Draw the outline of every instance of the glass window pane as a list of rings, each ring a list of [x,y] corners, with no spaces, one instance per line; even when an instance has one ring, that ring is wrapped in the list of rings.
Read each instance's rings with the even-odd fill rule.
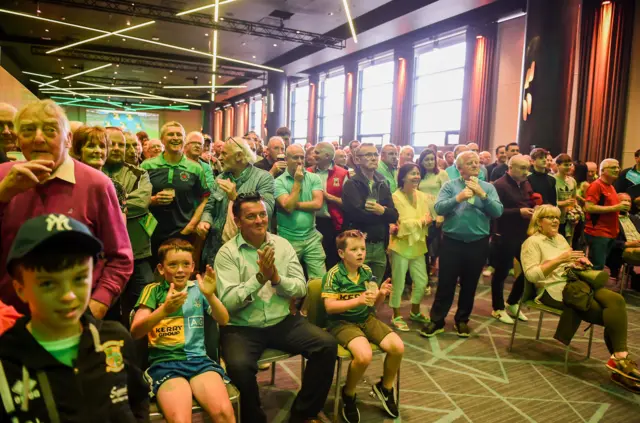
[[[385,63],[375,65],[367,67],[362,70],[362,80],[361,82],[364,87],[383,84],[388,83],[392,83],[394,78],[394,61],[390,61]]]
[[[389,108],[392,108],[393,89],[393,84],[387,84],[370,88],[363,88],[361,94],[360,111],[376,109]]]
[[[458,99],[462,98],[464,82],[464,69],[455,69],[455,70],[429,75],[423,76],[417,79],[416,84],[416,92],[415,103],[420,104],[430,102]]]
[[[447,138],[447,144],[451,145],[455,145],[459,144],[459,134],[449,134]]]
[[[344,107],[344,94],[339,94],[326,98],[323,102],[322,108],[323,116],[329,116],[342,115]]]
[[[309,86],[307,85],[308,86],[297,87],[295,90],[295,99],[296,103],[299,102],[307,101],[308,103],[309,90]]]
[[[460,129],[461,115],[461,109],[462,103],[460,99],[455,101],[418,105],[414,107],[413,124],[413,132],[448,131],[446,130],[456,131]]]
[[[294,138],[306,136],[307,132],[308,124],[307,126],[308,120],[306,119],[298,119],[294,121],[293,128],[293,134],[292,134]]]
[[[307,140],[306,138],[295,138],[293,141],[294,144],[298,144],[304,146],[306,144]]]
[[[360,118],[360,134],[382,134],[390,132],[391,124],[391,117],[392,113],[390,109],[385,110],[375,111],[366,111],[361,113]]]
[[[343,123],[343,118],[342,114],[337,116],[333,116],[324,118],[322,122],[322,137],[334,137],[341,136],[343,128],[342,129]]]
[[[419,133],[414,133],[412,143],[415,146],[427,146],[431,144],[434,144],[438,146],[445,146],[445,132],[421,132]]]
[[[422,75],[430,73],[440,72],[445,70],[464,67],[466,51],[466,44],[465,42],[446,47],[435,49],[418,55],[417,60],[417,75]]]
[[[309,103],[307,102],[302,102],[300,103],[296,103],[294,109],[294,113],[293,118],[295,119],[306,118],[308,113],[308,109]]]
[[[323,93],[325,97],[331,95],[339,94],[344,93],[345,78],[344,74],[339,75],[325,79]]]

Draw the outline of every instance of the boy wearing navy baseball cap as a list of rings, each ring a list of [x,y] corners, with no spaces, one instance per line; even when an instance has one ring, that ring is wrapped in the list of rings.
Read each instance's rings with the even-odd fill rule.
[[[148,421],[148,388],[136,363],[133,342],[125,328],[118,322],[97,321],[87,309],[90,299],[94,264],[102,249],[102,244],[85,225],[65,215],[49,214],[30,219],[21,226],[9,252],[6,265],[18,297],[27,304],[31,315],[19,319],[14,326],[0,337],[0,395],[3,403],[0,409],[0,421],[95,422],[130,423]]]

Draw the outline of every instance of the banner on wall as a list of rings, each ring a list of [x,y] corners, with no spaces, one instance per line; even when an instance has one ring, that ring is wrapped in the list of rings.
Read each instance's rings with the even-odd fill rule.
[[[144,131],[149,135],[150,139],[159,139],[159,115],[154,113],[136,112],[121,112],[109,110],[91,109],[86,109],[86,123],[90,126],[117,127],[134,134],[140,131]]]

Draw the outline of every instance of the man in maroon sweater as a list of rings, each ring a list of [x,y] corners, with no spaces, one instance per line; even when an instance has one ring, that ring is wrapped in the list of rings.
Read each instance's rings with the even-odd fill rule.
[[[0,263],[5,263],[11,245],[20,226],[30,218],[48,213],[62,214],[72,217],[88,226],[94,234],[104,245],[104,255],[96,265],[94,272],[93,291],[89,307],[96,318],[102,319],[108,309],[122,291],[133,270],[133,259],[131,246],[114,187],[106,175],[69,157],[67,144],[71,139],[69,122],[63,110],[51,100],[33,102],[18,112],[15,119],[19,145],[27,161],[0,164]],[[0,265],[0,299],[24,312],[29,311],[15,294],[10,278],[4,267]]]

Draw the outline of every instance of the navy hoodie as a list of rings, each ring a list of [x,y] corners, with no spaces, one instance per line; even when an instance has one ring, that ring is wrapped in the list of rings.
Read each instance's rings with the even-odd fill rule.
[[[0,409],[0,421],[16,423],[34,422],[51,423],[133,423],[149,421],[149,388],[136,364],[134,346],[131,336],[120,323],[96,320],[87,312],[81,319],[83,330],[78,347],[78,355],[73,367],[66,366],[57,360],[36,341],[25,326],[30,318],[26,316],[18,320],[14,326],[0,337],[0,395],[2,402]]]

